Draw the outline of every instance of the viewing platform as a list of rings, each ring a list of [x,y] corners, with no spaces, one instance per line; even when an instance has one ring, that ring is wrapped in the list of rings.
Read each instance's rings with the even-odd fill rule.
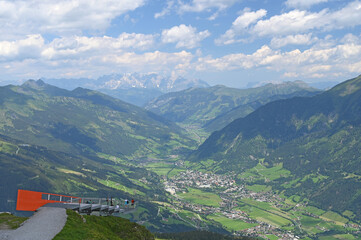
[[[114,213],[128,213],[133,211],[136,207],[136,205],[131,203],[131,201],[126,205],[126,200],[122,201],[112,198],[100,198],[78,197],[56,194],[23,190],[18,189],[17,204],[16,210],[21,211],[35,211],[41,207],[55,207],[75,210],[81,213],[91,214],[93,212],[99,212],[100,215],[110,215]]]

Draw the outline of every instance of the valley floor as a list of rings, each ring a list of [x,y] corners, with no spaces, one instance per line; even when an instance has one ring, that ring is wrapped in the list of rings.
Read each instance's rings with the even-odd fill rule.
[[[331,211],[326,211],[309,205],[307,199],[303,199],[299,196],[286,196],[273,190],[271,186],[266,184],[262,185],[250,182],[252,173],[267,180],[276,178],[288,172],[280,166],[273,168],[266,168],[261,163],[254,168],[240,176],[233,174],[220,175],[205,171],[204,166],[190,166],[188,162],[177,161],[173,163],[150,163],[147,168],[154,171],[163,177],[164,190],[170,192],[168,202],[154,201],[159,206],[158,217],[164,225],[182,223],[195,228],[205,230],[212,226],[220,227],[235,235],[259,237],[267,239],[361,239],[361,224],[352,220],[352,212],[345,212],[341,214]],[[249,181],[241,181],[246,176]]]

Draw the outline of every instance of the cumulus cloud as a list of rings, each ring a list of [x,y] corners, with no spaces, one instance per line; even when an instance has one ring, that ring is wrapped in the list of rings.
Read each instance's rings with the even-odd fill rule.
[[[237,41],[236,36],[241,34],[245,32],[250,25],[266,15],[267,11],[263,9],[253,12],[247,11],[245,12],[241,15],[232,23],[232,27],[224,34],[219,38],[214,41],[218,45],[226,44],[225,45],[233,43]]]
[[[83,36],[67,37],[59,38],[55,39],[50,43],[45,48],[42,53],[43,56],[49,59],[60,58],[71,58],[74,56],[78,57],[81,55],[96,54],[106,54],[107,52],[112,53],[121,51],[125,49],[138,49],[143,50],[148,49],[154,45],[154,35],[150,35],[131,33],[122,33],[116,38],[106,36],[102,37],[87,37]]]
[[[173,28],[163,30],[161,38],[163,43],[176,43],[176,48],[186,48],[190,49],[199,46],[200,42],[204,39],[210,36],[210,34],[208,30],[206,30],[201,32],[197,32],[197,29],[191,26],[192,25],[187,26],[183,24],[180,24],[182,25],[171,27]]]
[[[346,27],[352,27],[361,25],[361,1],[357,0],[352,2],[348,4],[343,8],[338,11],[333,12],[329,14],[328,19],[331,21],[327,24],[326,25],[327,29],[338,29]]]
[[[0,3],[0,23],[1,27],[0,34],[4,38],[10,34],[19,35],[34,33],[53,33],[58,34],[79,33],[85,30],[96,31],[104,31],[109,25],[112,19],[120,15],[133,10],[143,5],[146,0],[124,0],[120,1],[114,0],[104,0],[100,1],[92,0],[49,0],[45,1],[41,0],[29,0],[25,1],[19,0],[2,0]]]
[[[115,70],[128,72],[133,71],[147,72],[152,71],[162,72],[169,75],[184,72],[190,68],[193,57],[192,53],[184,51],[169,53],[158,51],[148,51],[153,47],[155,35],[128,33],[122,33],[116,38],[106,36],[102,37],[87,37],[83,36],[65,37],[57,38],[47,44],[41,35],[30,35],[22,39],[11,41],[0,41],[0,68],[4,77],[8,74],[21,78],[38,78],[43,76],[52,77],[94,77],[111,72]]]
[[[313,43],[318,40],[316,37],[312,38],[312,33],[308,33],[310,34],[303,34],[291,35],[284,37],[280,37],[282,38],[276,37],[272,38],[271,42],[271,46],[275,48],[279,48],[290,44],[295,45],[309,45]]]
[[[341,9],[334,11],[324,9],[318,12],[308,12],[310,11],[296,9],[279,15],[275,15],[267,19],[262,19],[266,14],[265,10],[262,9],[255,12],[247,12],[237,18],[232,25],[220,38],[216,40],[216,44],[229,44],[240,41],[242,36],[255,37],[274,37],[278,38],[290,35],[295,35],[295,36],[309,33],[311,31],[329,31],[337,29],[342,29],[361,25],[361,1],[357,0],[349,3]],[[241,31],[246,27],[248,31]]]
[[[361,2],[358,0],[348,4],[343,8],[339,10],[331,12],[326,9],[316,13],[305,11],[295,10],[279,15],[274,16],[266,20],[259,20],[251,32],[260,36],[273,35],[285,35],[310,31],[315,29],[330,30],[351,27],[361,25]]]
[[[289,7],[296,8],[309,8],[314,5],[326,2],[328,2],[328,0],[288,0],[284,3]]]
[[[316,78],[331,76],[342,73],[359,73],[361,68],[357,68],[360,66],[361,43],[359,38],[357,44],[352,36],[353,42],[344,42],[341,39],[336,45],[324,47],[314,46],[309,49],[302,51],[298,49],[287,51],[275,50],[266,45],[263,46],[251,54],[238,53],[226,55],[219,58],[206,57],[197,59],[196,70],[201,71],[225,71],[241,69],[265,68],[271,70],[279,72],[284,72],[284,77],[293,77],[298,76]]]
[[[280,35],[286,35],[296,33],[304,32],[315,28],[319,28],[327,24],[327,12],[328,11],[324,10],[318,13],[310,13],[306,11],[295,10],[279,15],[272,16],[270,19],[258,21],[252,30],[252,33],[259,36]]]
[[[38,58],[44,45],[44,40],[41,35],[29,35],[24,39],[17,40],[11,41],[0,41],[0,61],[12,61],[17,60],[19,61],[30,58]]]

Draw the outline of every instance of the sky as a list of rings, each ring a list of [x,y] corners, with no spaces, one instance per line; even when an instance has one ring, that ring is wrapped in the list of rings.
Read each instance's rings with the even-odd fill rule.
[[[361,75],[361,0],[166,0],[0,0],[0,81],[21,81],[29,79],[50,78],[96,78],[103,75],[118,73],[157,73],[165,76],[201,79],[212,85],[219,84],[235,87],[243,87],[250,82],[271,82],[301,80],[308,82],[341,81]]]

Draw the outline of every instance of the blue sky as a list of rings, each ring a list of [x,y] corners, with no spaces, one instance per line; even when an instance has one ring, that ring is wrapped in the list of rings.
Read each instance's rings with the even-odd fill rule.
[[[192,0],[104,0],[100,1],[90,0],[0,0],[0,81],[21,81],[32,78],[93,78],[112,73],[153,72],[174,77],[199,78],[212,84],[222,84],[235,87],[243,87],[249,82],[263,82],[301,80],[308,82],[341,81],[361,74],[361,0],[344,1],[340,0]]]

